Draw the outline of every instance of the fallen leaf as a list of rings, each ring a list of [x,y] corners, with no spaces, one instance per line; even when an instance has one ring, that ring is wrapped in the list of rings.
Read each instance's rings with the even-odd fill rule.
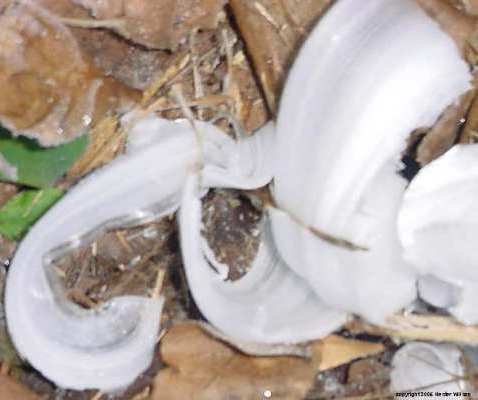
[[[470,108],[460,139],[460,143],[474,143],[478,142],[478,98],[475,98]]]
[[[25,190],[16,195],[7,202],[0,210],[0,233],[11,240],[19,239],[37,219],[47,211],[64,193],[59,189],[52,188],[41,190]]]
[[[0,122],[15,135],[23,135],[35,138],[45,147],[67,142],[85,133],[95,121],[98,114],[124,106],[132,100],[127,97],[127,90],[110,78],[104,78],[91,64],[89,59],[83,55],[75,39],[69,30],[59,21],[58,17],[35,2],[13,2],[6,7],[0,17],[0,89],[5,95],[0,98]]]
[[[157,74],[163,64],[170,58],[171,54],[165,51],[154,51],[125,40],[113,32],[105,29],[87,29],[70,27],[70,30],[84,55],[101,71],[102,75],[112,77],[130,87],[143,90],[148,86],[153,76]],[[90,18],[90,13],[83,7],[74,3],[70,0],[36,0],[36,2],[57,16],[69,19],[85,19]]]
[[[314,364],[299,358],[289,357],[276,357],[252,358],[236,352],[226,345],[212,339],[198,327],[185,324],[180,324],[173,327],[167,335],[163,338],[161,346],[161,354],[164,362],[170,366],[159,373],[154,382],[153,399],[169,400],[176,399],[204,399],[210,400],[231,398],[244,399],[259,399],[264,397],[264,392],[270,390],[274,399],[298,399],[304,396],[312,382],[315,373]]]
[[[354,319],[345,326],[348,330],[355,333],[364,333],[382,336],[387,336],[404,341],[417,341],[448,342],[466,344],[475,346],[478,345],[478,327],[462,325],[450,317],[439,316],[435,315],[425,315],[411,314],[409,315],[394,315],[390,317],[381,325],[374,325],[358,319]]]
[[[236,118],[242,122],[242,126],[247,133],[253,132],[263,126],[269,119],[267,107],[257,89],[256,83],[253,77],[252,69],[244,53],[242,51],[235,54],[232,61],[229,71],[227,93],[234,102],[234,109]]]
[[[72,0],[90,10],[92,15],[99,21],[104,21],[104,27],[113,30],[126,38],[144,46],[155,49],[174,49],[186,38],[190,31],[197,29],[215,29],[220,18],[220,14],[225,4],[225,0],[182,0],[178,1],[160,0],[153,1],[137,0],[106,0],[102,1],[92,0]],[[98,24],[84,21],[70,21],[72,26],[94,27]]]
[[[28,389],[20,384],[12,378],[6,375],[0,374],[0,399],[5,400],[12,400],[16,399],[20,400],[40,400],[40,397],[32,392]]]
[[[0,97],[0,121],[15,134],[18,130],[31,137],[37,137],[46,145],[52,145],[57,136],[75,137],[84,132],[91,120],[93,111],[93,100],[100,83],[91,78],[88,66],[82,58],[77,46],[69,31],[56,21],[54,16],[32,3],[13,3],[0,17],[0,36],[2,40],[0,47],[0,89],[10,95]],[[83,117],[90,118],[86,122]]]
[[[417,2],[432,18],[436,20],[443,30],[449,34],[455,42],[463,54],[466,55],[469,49],[469,42],[476,30],[477,24],[475,19],[462,13],[454,7],[446,0],[417,0]]]
[[[297,49],[312,26],[332,2],[332,0],[304,0],[299,2],[295,0],[256,0],[252,1],[230,0],[230,6],[239,29],[242,34],[267,100],[270,109],[273,113],[277,110],[278,99],[287,70]]]
[[[386,348],[380,343],[373,343],[359,340],[347,339],[337,335],[331,335],[319,342],[321,359],[318,367],[320,371],[322,371],[346,364],[352,360],[377,354],[382,352]]]
[[[476,0],[455,0],[454,3],[459,7],[465,11],[467,13],[471,15],[476,16],[478,15],[478,1]]]
[[[458,102],[447,107],[441,116],[435,124],[429,131],[419,145],[417,149],[417,155],[416,160],[423,166],[429,163],[443,154],[452,147],[456,140],[460,126],[470,107],[470,105],[475,95],[475,91],[472,90],[461,96]]]
[[[65,144],[54,147],[43,148],[34,140],[22,137],[12,137],[9,132],[0,127],[0,179],[11,181],[25,185],[40,188],[50,186],[67,171],[73,163],[84,151],[87,145],[88,140],[87,136],[83,136]]]
[[[92,59],[95,66],[102,71],[104,75],[110,76],[132,88],[143,90],[147,88],[155,77],[160,74],[173,55],[166,51],[160,51],[148,49],[142,46],[138,46],[131,42],[127,41],[110,31],[105,30],[72,28],[72,32],[77,40],[83,51]]]
[[[154,381],[152,399],[164,400],[189,399],[201,400],[232,399],[259,399],[270,395],[275,399],[302,399],[311,387],[315,375],[319,369],[330,368],[358,357],[362,357],[382,351],[384,346],[335,337],[331,337],[311,344],[313,356],[310,360],[296,357],[250,357],[236,351],[222,342],[214,339],[191,322],[174,325],[162,340],[160,350],[162,359],[169,367],[160,371]]]

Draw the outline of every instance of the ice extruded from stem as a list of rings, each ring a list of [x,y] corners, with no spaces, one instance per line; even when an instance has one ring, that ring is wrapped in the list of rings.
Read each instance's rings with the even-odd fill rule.
[[[463,378],[465,374],[463,366],[460,360],[461,353],[458,347],[450,345],[443,345],[431,344],[420,342],[413,342],[405,345],[397,351],[392,360],[391,387],[392,392],[416,391],[433,392],[461,392],[466,391],[466,382]]]
[[[199,157],[204,155],[206,162],[236,171],[232,166],[238,161],[232,156],[236,143],[211,124],[195,122],[204,137],[204,149],[200,152],[193,132],[188,122],[170,122],[151,116],[134,123],[129,134],[128,151],[108,165],[89,176],[76,186],[35,225],[21,243],[9,270],[5,300],[8,328],[16,348],[34,367],[59,386],[77,389],[96,388],[106,391],[116,390],[131,383],[150,363],[157,338],[162,301],[130,296],[116,298],[94,310],[84,310],[67,300],[49,264],[52,258],[60,256],[70,249],[91,242],[98,233],[127,224],[141,223],[170,214],[177,209],[186,178],[200,163]]]
[[[478,230],[478,207],[476,201],[478,194],[478,144],[462,145],[455,146],[445,154],[422,169],[411,183],[405,194],[398,221],[399,234],[405,253],[405,258],[416,267],[422,276],[419,286],[421,298],[436,306],[446,308],[462,322],[470,324],[478,324],[478,311],[476,305],[478,301],[478,255],[476,251],[476,237]]]
[[[285,216],[272,217],[277,248],[292,269],[307,280],[325,303],[340,310],[357,313],[372,321],[378,321],[410,303],[415,298],[415,279],[413,270],[402,260],[400,246],[395,228],[398,209],[406,182],[395,173],[409,134],[419,126],[432,126],[444,108],[470,87],[470,73],[453,42],[413,1],[373,0],[358,4],[356,0],[341,0],[334,5],[313,31],[298,55],[285,86],[278,118],[274,176],[274,195],[279,207],[307,226],[367,248],[369,250],[350,252],[324,242],[297,226]]]
[[[191,175],[186,184],[179,214],[180,220],[180,236],[183,259],[190,289],[199,308],[208,320],[226,334],[237,340],[249,342],[270,343],[299,342],[324,336],[340,327],[346,320],[346,314],[331,309],[322,303],[308,285],[287,267],[277,254],[268,224],[265,220],[261,243],[250,271],[242,278],[233,282],[225,281],[224,276],[216,273],[209,264],[203,249],[201,234],[202,226],[201,222],[200,179],[199,175]]]
[[[98,388],[109,392],[130,384],[148,365],[154,350],[162,301],[133,297],[116,298],[95,310],[84,311],[66,299],[42,257],[46,254],[51,257],[92,240],[93,234],[125,223],[142,222],[173,212],[181,203],[180,220],[181,248],[190,289],[203,314],[223,332],[244,341],[295,342],[325,336],[340,326],[351,311],[376,322],[414,300],[415,272],[403,262],[394,222],[406,182],[395,173],[408,133],[418,127],[432,125],[443,109],[469,87],[470,74],[453,43],[411,0],[339,0],[315,28],[299,54],[286,83],[275,134],[269,127],[259,135],[234,141],[212,125],[196,121],[194,130],[188,122],[172,123],[150,116],[132,124],[127,153],[78,184],[35,225],[21,244],[11,266],[7,280],[6,309],[8,326],[16,348],[33,366],[58,385],[75,389]],[[201,232],[200,198],[211,186],[250,189],[267,184],[274,176],[274,197],[281,211],[272,209],[264,224],[263,240],[251,271],[235,283],[226,282],[209,266]],[[313,235],[313,229],[367,248],[351,252]]]

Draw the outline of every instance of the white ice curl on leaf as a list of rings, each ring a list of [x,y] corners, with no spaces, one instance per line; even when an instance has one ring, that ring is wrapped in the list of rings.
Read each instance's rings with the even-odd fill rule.
[[[406,181],[397,175],[398,163],[410,132],[421,126],[431,126],[445,107],[470,87],[471,76],[454,43],[413,1],[373,0],[358,4],[356,0],[341,0],[335,4],[314,29],[298,55],[285,86],[278,118],[274,193],[278,206],[306,225],[333,236],[366,247],[368,251],[348,251],[323,241],[285,217],[272,217],[276,244],[281,254],[293,270],[306,279],[325,303],[340,310],[359,314],[369,320],[378,322],[410,303],[415,298],[415,278],[413,270],[402,260],[400,245],[395,228],[397,214]]]
[[[405,194],[398,221],[398,228],[406,259],[415,266],[422,276],[419,287],[422,298],[433,305],[446,308],[461,321],[467,324],[478,324],[478,311],[476,305],[478,301],[478,255],[476,251],[476,235],[478,231],[478,206],[476,202],[478,195],[478,144],[463,145],[455,146],[441,157],[424,167],[413,180]]]
[[[265,342],[296,342],[324,336],[341,326],[350,312],[377,322],[414,300],[415,273],[403,262],[394,223],[405,183],[395,172],[407,137],[416,127],[432,125],[443,109],[469,87],[470,74],[450,38],[410,0],[371,0],[358,4],[356,0],[341,0],[335,4],[312,32],[293,67],[284,89],[276,133],[268,126],[257,135],[235,141],[212,125],[195,121],[198,133],[187,122],[173,123],[150,116],[133,124],[127,153],[81,182],[41,219],[22,242],[10,268],[6,292],[6,308],[9,331],[18,350],[37,369],[60,386],[78,389],[93,388],[110,391],[128,385],[147,367],[151,359],[159,323],[161,301],[129,297],[117,298],[94,311],[82,311],[61,296],[61,291],[53,290],[42,262],[43,255],[68,240],[72,247],[85,241],[83,236],[103,222],[129,216],[122,222],[163,216],[180,207],[181,248],[190,289],[202,313],[222,332],[244,341]],[[236,282],[226,282],[208,265],[201,236],[201,197],[211,186],[250,189],[265,185],[274,177],[274,196],[281,211],[274,209],[264,221],[263,239],[250,273]],[[306,226],[368,248],[368,251],[349,251],[316,237]]]

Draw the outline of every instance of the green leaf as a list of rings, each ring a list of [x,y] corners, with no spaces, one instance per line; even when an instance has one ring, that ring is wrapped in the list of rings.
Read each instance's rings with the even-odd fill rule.
[[[11,240],[16,240],[20,238],[38,218],[42,216],[56,201],[62,197],[63,191],[56,188],[49,188],[42,190],[25,190],[16,195],[7,202],[0,210],[0,233]]]
[[[49,187],[68,170],[73,163],[84,151],[88,142],[88,137],[85,135],[71,142],[59,146],[46,148],[42,147],[34,140],[23,137],[14,137],[5,129],[0,126],[0,180],[15,182],[32,187],[41,188]]]

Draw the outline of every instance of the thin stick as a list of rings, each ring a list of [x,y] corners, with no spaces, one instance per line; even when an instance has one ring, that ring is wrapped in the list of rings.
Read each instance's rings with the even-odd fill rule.
[[[449,317],[426,315],[415,315],[396,315],[389,317],[383,325],[373,325],[361,320],[356,319],[347,324],[347,328],[352,331],[369,333],[369,334],[392,337],[402,341],[412,341],[419,340],[435,342],[449,342],[466,344],[471,345],[478,345],[478,326],[464,326]]]
[[[122,31],[125,26],[125,20],[121,19],[102,19],[104,20],[76,18],[60,17],[59,20],[64,24],[71,27],[74,27],[90,29],[96,29],[100,28],[109,29],[117,31]]]
[[[199,166],[201,169],[204,162],[204,140],[203,136],[197,127],[194,116],[190,108],[188,107],[183,95],[181,85],[179,84],[175,84],[172,89],[172,93],[186,118],[187,118],[195,134],[196,139],[198,147],[199,156],[200,164]]]
[[[254,6],[259,13],[277,32],[279,37],[284,43],[288,48],[292,48],[292,43],[284,33],[283,25],[282,27],[274,18],[264,5],[256,1],[254,4]]]
[[[154,288],[153,288],[151,297],[155,299],[159,298],[162,291],[163,286],[165,277],[165,271],[163,268],[159,268],[157,274]]]
[[[198,56],[196,49],[196,40],[197,30],[195,29],[190,33],[189,44],[193,68],[193,80],[195,95],[195,99],[204,97],[204,89],[201,76],[199,69],[199,65]],[[200,120],[204,120],[204,115],[203,111],[200,106],[198,109],[198,117]]]
[[[100,400],[100,399],[103,395],[103,393],[99,391],[97,392],[96,392],[94,396],[90,399],[93,400]]]
[[[333,245],[344,248],[348,250],[355,251],[367,251],[370,250],[366,247],[358,245],[348,240],[334,236],[317,228],[308,225],[301,221],[301,219],[296,216],[292,213],[283,209],[279,209],[284,212],[295,222],[304,228],[308,230],[314,235],[320,239],[325,241]],[[266,207],[274,208],[274,206],[270,204],[266,205]]]

